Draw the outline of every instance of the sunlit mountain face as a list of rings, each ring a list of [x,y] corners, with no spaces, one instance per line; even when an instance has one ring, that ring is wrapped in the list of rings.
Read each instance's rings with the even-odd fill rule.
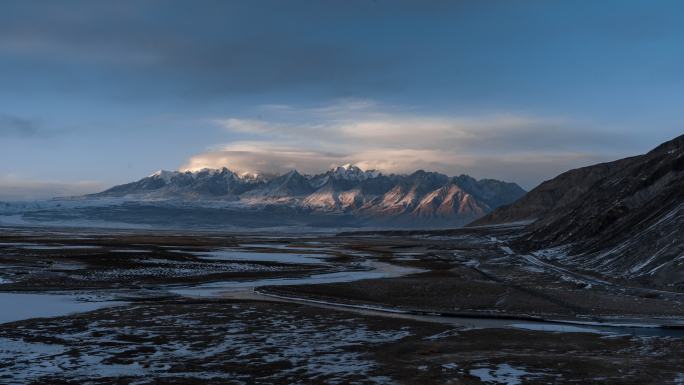
[[[250,226],[263,227],[309,225],[323,221],[327,227],[371,226],[380,227],[408,227],[423,228],[450,226],[457,227],[481,217],[502,205],[512,203],[526,193],[517,184],[488,179],[480,181],[466,175],[452,177],[434,172],[419,171],[409,174],[386,174],[373,170],[365,171],[354,165],[346,164],[319,174],[304,174],[293,170],[281,175],[246,172],[234,172],[226,168],[194,171],[159,171],[138,181],[116,186],[99,193],[81,196],[61,198],[35,203],[37,210],[47,210],[51,214],[31,212],[26,204],[8,205],[7,211],[26,210],[28,217],[45,220],[51,215],[103,219],[103,212],[108,210],[114,213],[127,212],[118,222],[165,224],[160,218],[180,209],[190,216],[201,216],[208,209],[236,213],[199,226],[221,228],[240,226],[244,217],[259,216]],[[149,208],[136,214],[134,207],[143,206]],[[173,226],[183,225],[174,220]]]

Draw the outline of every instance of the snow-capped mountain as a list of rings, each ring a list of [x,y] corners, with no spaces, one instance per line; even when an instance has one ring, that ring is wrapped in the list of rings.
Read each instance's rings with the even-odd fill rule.
[[[329,175],[334,178],[339,179],[355,181],[360,181],[376,177],[381,174],[376,170],[363,171],[358,167],[354,165],[350,164],[344,164],[346,165],[339,166],[332,169],[325,175]]]
[[[285,174],[274,178],[268,181],[263,180],[263,183],[255,187],[251,190],[243,194],[242,198],[247,202],[257,203],[274,200],[292,201],[297,197],[313,193],[315,189],[312,185],[310,179],[295,170],[293,170]]]
[[[113,187],[101,193],[89,195],[92,197],[127,197],[145,200],[163,200],[172,198],[179,199],[202,199],[216,197],[227,199],[234,198],[266,182],[265,178],[258,175],[248,174],[239,174],[225,168],[220,169],[205,169],[194,172],[185,172],[160,170],[147,177],[135,182]]]
[[[206,169],[194,172],[160,171],[138,181],[114,187],[100,193],[86,196],[91,199],[106,198],[118,198],[130,202],[157,202],[161,201],[197,205],[218,205],[222,202],[247,209],[270,209],[280,206],[318,214],[331,215],[347,214],[365,221],[402,224],[441,224],[460,225],[484,215],[500,205],[513,202],[525,193],[517,184],[491,180],[479,181],[464,175],[452,178],[442,174],[420,170],[408,175],[386,175],[374,170],[365,171],[354,165],[346,164],[315,175],[305,175],[293,170],[283,175],[273,176],[239,174],[226,168],[215,170]]]
[[[36,203],[25,209],[7,206],[4,210],[0,206],[0,213],[21,214],[23,218],[39,221],[59,219],[69,220],[73,218],[122,223],[149,224],[154,226],[237,227],[304,226],[330,227],[345,226],[422,227],[460,226],[484,215],[500,205],[513,202],[526,193],[518,185],[494,180],[477,180],[468,176],[449,177],[442,174],[420,170],[408,175],[386,174],[373,170],[366,171],[354,165],[346,164],[315,175],[306,175],[294,170],[282,175],[271,175],[235,172],[225,168],[194,171],[159,171],[137,181],[113,187],[100,193],[78,197],[62,198]]]

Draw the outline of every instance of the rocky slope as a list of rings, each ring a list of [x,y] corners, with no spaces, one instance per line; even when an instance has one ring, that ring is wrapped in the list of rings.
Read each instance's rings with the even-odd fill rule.
[[[526,230],[518,246],[528,250],[537,250],[540,257],[559,258],[563,263],[570,264],[592,271],[623,278],[635,279],[670,287],[679,285],[684,287],[684,135],[659,146],[646,154],[613,162],[571,171],[541,185],[514,204],[501,208],[472,224],[476,225],[537,219]]]
[[[532,222],[550,213],[558,210],[575,201],[585,193],[597,182],[616,171],[637,160],[633,158],[627,158],[621,160],[589,166],[568,171],[552,179],[542,183],[518,200],[511,204],[502,206],[485,216],[473,222],[470,226],[483,226],[507,223],[526,222]]]

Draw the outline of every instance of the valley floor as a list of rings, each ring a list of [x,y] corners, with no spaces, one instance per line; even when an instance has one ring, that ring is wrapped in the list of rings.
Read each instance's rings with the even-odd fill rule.
[[[377,384],[548,384],[553,383],[684,384],[684,368],[680,362],[684,348],[684,297],[679,293],[632,287],[583,272],[577,272],[536,257],[516,254],[506,242],[516,235],[517,228],[500,228],[408,233],[366,233],[331,235],[276,234],[272,235],[66,229],[2,228],[0,241],[0,384],[165,384],[340,383]]]

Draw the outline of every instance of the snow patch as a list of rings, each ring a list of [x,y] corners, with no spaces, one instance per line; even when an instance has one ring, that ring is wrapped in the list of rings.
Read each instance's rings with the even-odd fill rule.
[[[678,377],[675,377],[674,382],[675,385],[684,385],[684,373],[680,373],[676,376]]]
[[[522,384],[525,378],[536,378],[545,374],[539,373],[531,373],[519,368],[514,367],[508,364],[500,364],[494,369],[485,368],[473,369],[468,372],[474,376],[479,378],[482,382],[489,384],[496,384],[517,385]]]

